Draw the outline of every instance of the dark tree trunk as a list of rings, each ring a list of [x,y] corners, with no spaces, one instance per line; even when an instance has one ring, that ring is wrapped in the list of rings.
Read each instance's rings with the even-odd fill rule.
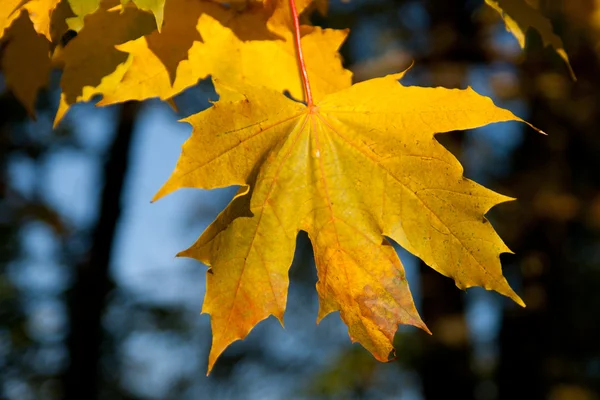
[[[580,47],[567,48],[578,77],[578,83],[570,82],[567,73],[556,75],[555,82],[563,80],[565,91],[560,98],[546,96],[543,81],[527,78],[523,83],[524,91],[529,94],[531,114],[527,120],[548,133],[547,137],[525,131],[525,139],[514,155],[512,177],[508,184],[519,201],[512,208],[513,214],[503,221],[512,220],[516,226],[507,230],[515,233],[509,241],[519,260],[517,273],[523,282],[519,292],[528,306],[524,309],[512,307],[505,310],[500,338],[501,357],[497,380],[500,399],[521,398],[531,400],[543,399],[594,398],[600,389],[600,375],[593,369],[600,353],[600,325],[598,291],[600,280],[597,257],[593,257],[591,251],[598,246],[600,221],[598,211],[600,189],[600,140],[597,125],[600,120],[600,104],[597,54],[592,45],[581,36],[575,43]],[[550,68],[545,60],[552,56],[551,52],[529,52],[524,73],[525,78],[538,76]],[[574,37],[578,27],[573,26],[565,37]],[[584,120],[578,117],[584,108],[588,114]]]
[[[426,400],[449,399],[473,400],[478,378],[471,369],[471,352],[464,310],[463,296],[452,282],[424,264],[421,270],[422,292],[422,317],[434,334],[430,337],[423,337],[422,354],[417,367],[422,380],[423,393]],[[431,86],[462,87],[466,85],[464,81],[466,66],[479,63],[485,60],[485,53],[477,39],[479,27],[475,24],[471,16],[474,10],[467,6],[463,0],[431,0],[426,2],[431,21],[431,33],[433,46],[422,60],[417,60],[416,65],[428,64],[430,66]],[[437,137],[455,156],[460,153],[462,145],[462,135],[445,134]],[[449,63],[457,67],[452,74]],[[437,74],[438,70],[444,73]]]
[[[101,196],[97,222],[91,235],[91,247],[85,259],[77,265],[74,284],[68,295],[70,331],[67,341],[70,357],[70,364],[66,373],[64,387],[66,400],[93,400],[98,398],[100,377],[101,373],[100,368],[101,348],[104,341],[104,333],[102,325],[102,318],[107,298],[114,286],[109,273],[109,265],[118,221],[121,211],[121,196],[128,164],[134,126],[139,108],[137,103],[123,103],[113,143],[108,151],[103,174],[104,186]]]
[[[423,392],[425,399],[473,399],[476,379],[470,368],[470,352],[462,296],[452,282],[435,271],[425,266],[421,275],[422,285],[422,313],[424,319],[433,333],[432,336],[423,336],[422,353],[419,358],[417,367],[422,380]]]

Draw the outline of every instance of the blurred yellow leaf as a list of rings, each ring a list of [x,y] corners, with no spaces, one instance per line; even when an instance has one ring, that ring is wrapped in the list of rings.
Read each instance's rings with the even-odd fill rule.
[[[155,196],[155,200],[182,187],[207,189],[241,185],[236,197],[191,248],[179,254],[197,259],[210,266],[203,312],[211,314],[213,340],[208,371],[229,344],[245,337],[258,322],[273,314],[283,323],[289,282],[288,274],[299,229],[307,232],[313,245],[319,278],[317,286],[320,302],[319,320],[337,309],[349,329],[350,338],[366,347],[378,360],[388,360],[398,323],[409,324],[428,330],[417,314],[400,260],[387,238],[394,240],[440,273],[453,278],[460,289],[477,286],[496,291],[523,305],[502,274],[499,253],[510,252],[483,215],[494,205],[511,200],[465,178],[460,163],[433,138],[436,133],[474,128],[499,121],[522,121],[511,113],[494,105],[491,100],[470,90],[406,87],[396,81],[402,75],[393,75],[357,84],[322,98],[316,105],[308,107],[266,87],[214,80],[221,99],[210,109],[185,119],[194,129],[170,178]]]
[[[64,49],[55,55],[55,62],[63,67],[63,73],[61,81],[62,93],[58,112],[55,120],[55,124],[61,120],[71,104],[83,101],[89,101],[94,95],[102,93],[120,82],[127,69],[129,60],[128,55],[117,50],[115,45],[140,37],[155,29],[155,22],[153,17],[148,13],[129,7],[123,10],[107,10],[102,8],[86,18],[86,25],[79,33]]]
[[[52,39],[50,31],[51,23],[51,17],[53,12],[57,7],[60,0],[31,0],[24,5],[24,8],[28,10],[30,19],[33,23],[36,32],[45,36],[50,42]]]
[[[0,40],[4,35],[5,31],[9,28],[13,21],[19,16],[20,12],[23,2],[23,0],[2,0],[2,4],[0,7]]]
[[[571,76],[575,81],[575,74],[571,67],[568,56],[566,52],[562,41],[559,36],[554,33],[551,22],[536,9],[531,6],[524,0],[485,0],[487,4],[498,12],[504,20],[507,30],[511,32],[517,39],[521,48],[525,48],[525,40],[527,31],[531,28],[535,29],[540,35],[545,46],[552,46],[560,57],[565,61]]]
[[[68,23],[71,30],[79,31],[83,28],[84,24],[84,19],[86,16],[95,12],[99,9],[102,0],[68,0],[71,9],[75,15],[75,17],[69,18]]]
[[[51,17],[52,13],[57,6],[60,0],[3,0],[0,9],[0,40],[3,36],[5,31],[20,14],[23,9],[27,10],[36,32],[46,36],[48,40],[51,40],[50,29]]]
[[[157,26],[159,31],[161,30],[163,22],[165,2],[167,0],[121,0],[121,4],[126,4],[132,1],[139,9],[149,11],[153,13],[155,17]]]
[[[239,13],[211,2],[194,0],[171,0],[166,4],[164,25],[161,32],[155,31],[148,35],[116,46],[117,50],[105,46],[107,41],[96,27],[89,28],[95,35],[75,38],[79,46],[70,53],[76,60],[87,60],[96,57],[106,58],[94,43],[103,41],[102,47],[122,61],[117,74],[102,80],[102,87],[97,86],[84,96],[72,97],[67,89],[56,122],[58,123],[71,104],[81,101],[89,101],[94,94],[102,94],[103,98],[97,105],[107,105],[132,100],[142,100],[155,97],[165,100],[172,97],[210,75],[223,80],[240,80],[273,88],[282,92],[288,90],[293,97],[300,99],[304,96],[295,54],[295,46],[289,29],[278,29],[275,34],[266,27],[270,12],[260,5]],[[327,94],[351,86],[351,73],[342,67],[341,59],[337,51],[346,37],[347,31],[305,27],[302,42],[307,59],[309,75],[312,81],[315,98],[320,98]],[[101,14],[114,19],[124,19],[115,11]],[[125,30],[131,22],[110,28],[114,32]],[[68,75],[62,80],[67,84],[73,80],[73,75]],[[90,24],[100,17],[93,15],[86,24]]]
[[[26,12],[22,12],[19,17],[6,32],[7,42],[1,62],[7,85],[23,105],[31,116],[35,116],[35,104],[39,90],[47,85],[51,66],[49,55],[50,49],[50,43],[44,36],[38,35],[32,22],[28,17]]]
[[[291,10],[289,6],[289,0],[264,0],[265,7],[271,10],[271,15],[269,18],[269,26],[275,31],[280,31],[282,30],[291,31],[293,24],[291,16]],[[314,7],[318,9],[320,13],[325,14],[327,10],[328,6],[327,0],[295,0],[296,8],[299,14],[303,13],[310,7]]]

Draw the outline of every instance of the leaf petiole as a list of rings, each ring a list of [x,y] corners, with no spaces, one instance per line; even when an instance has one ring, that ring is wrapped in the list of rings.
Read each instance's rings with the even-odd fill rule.
[[[289,0],[289,3],[292,15],[293,25],[293,30],[295,41],[298,61],[303,83],[305,93],[306,97],[307,106],[311,108],[314,104],[313,102],[311,89],[307,71],[302,49],[301,40],[300,26],[298,12],[296,7],[295,0]]]

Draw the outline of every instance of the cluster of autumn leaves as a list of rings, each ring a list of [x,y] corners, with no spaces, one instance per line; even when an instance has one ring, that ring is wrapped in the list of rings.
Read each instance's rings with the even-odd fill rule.
[[[349,32],[305,25],[295,33],[289,0],[240,1],[166,0],[54,0],[3,0],[0,10],[0,39],[3,43],[2,68],[8,86],[33,116],[37,92],[46,84],[51,68],[62,68],[61,99],[55,122],[59,123],[72,104],[100,95],[99,106],[158,97],[166,101],[210,74],[220,98],[212,107],[185,120],[194,128],[171,177],[157,193],[155,200],[180,188],[210,189],[236,185],[241,188],[231,202],[192,247],[179,255],[195,258],[210,266],[203,312],[210,313],[213,338],[208,371],[229,344],[245,337],[256,324],[272,314],[283,323],[289,281],[288,274],[299,229],[307,232],[313,245],[318,273],[319,320],[334,311],[339,311],[353,341],[359,342],[379,360],[388,360],[398,323],[411,324],[428,330],[416,311],[400,260],[387,238],[392,239],[436,270],[454,279],[459,288],[478,286],[497,291],[523,304],[502,275],[498,254],[509,251],[483,215],[494,205],[510,200],[465,178],[460,163],[433,138],[437,133],[474,128],[499,121],[523,121],[472,90],[408,87],[400,85],[401,73],[352,85],[350,72],[343,68],[338,50]],[[509,29],[522,41],[523,33],[532,26],[568,61],[560,40],[553,34],[548,21],[521,0],[485,0],[502,14]],[[295,40],[299,36],[314,105],[301,103],[306,96]],[[327,1],[296,0],[297,10],[326,12]],[[66,43],[64,36],[71,29],[78,35]]]
[[[287,90],[296,98],[303,98],[302,86],[296,60],[290,27],[291,18],[287,1],[232,1],[227,8],[213,1],[191,0],[138,0],[121,5],[118,0],[96,1],[94,7],[88,6],[95,1],[68,0],[3,0],[0,10],[0,37],[5,44],[2,67],[8,86],[32,115],[38,91],[47,84],[50,70],[54,67],[62,69],[62,96],[55,123],[60,121],[72,104],[89,100],[99,93],[102,97],[99,106],[155,97],[167,100],[210,75],[219,80],[243,80],[282,91]],[[337,51],[349,32],[304,26],[302,40],[307,56],[313,60],[309,68],[315,92],[322,95],[351,85],[351,73],[343,68]],[[77,31],[78,35],[63,47],[60,40],[68,29]],[[308,7],[311,0],[298,0],[298,7],[301,11]]]
[[[98,105],[108,105],[131,100],[143,100],[154,97],[167,100],[209,75],[222,80],[239,79],[281,91],[288,90],[293,97],[300,99],[304,96],[295,58],[290,26],[291,20],[288,0],[3,0],[0,6],[0,42],[3,48],[1,65],[7,84],[31,115],[35,114],[35,102],[39,90],[47,85],[50,71],[54,68],[62,69],[62,98],[56,118],[58,124],[72,104],[89,100],[98,93],[103,97]],[[332,92],[351,85],[351,73],[343,68],[337,50],[347,36],[347,31],[323,29],[306,25],[303,29],[303,46],[309,60],[308,66],[314,90],[317,95]],[[551,23],[524,0],[484,0],[503,16],[507,27],[524,47],[526,30],[533,28],[539,32],[545,44],[553,47],[569,63],[560,38],[553,33]],[[299,0],[295,3],[300,12],[317,9],[324,14],[327,9],[327,0]],[[70,29],[79,35],[64,47],[64,35]],[[228,3],[226,8],[217,3]]]

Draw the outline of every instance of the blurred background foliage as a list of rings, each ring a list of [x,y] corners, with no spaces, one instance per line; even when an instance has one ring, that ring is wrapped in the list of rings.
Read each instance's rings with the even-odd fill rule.
[[[209,379],[205,375],[210,332],[208,315],[199,315],[203,298],[205,267],[193,261],[172,257],[192,242],[233,195],[232,189],[213,191],[180,191],[153,205],[148,201],[170,173],[190,129],[175,120],[208,107],[217,98],[209,81],[202,82],[175,99],[179,113],[156,101],[102,109],[77,105],[57,131],[50,128],[58,99],[58,75],[37,104],[38,120],[31,121],[0,79],[0,263],[0,398],[13,400],[46,399],[382,399],[515,399],[592,400],[600,398],[600,64],[600,0],[527,0],[552,20],[556,31],[562,38],[578,79],[573,83],[562,60],[550,49],[544,49],[536,32],[529,32],[527,49],[522,52],[495,12],[478,0],[352,0],[349,4],[332,0],[328,16],[311,15],[312,22],[321,26],[352,29],[342,51],[346,66],[354,72],[356,82],[402,70],[415,61],[406,84],[465,88],[468,84],[548,133],[545,137],[517,124],[498,124],[474,131],[443,134],[438,139],[462,161],[467,176],[519,201],[499,206],[489,214],[493,224],[516,255],[502,255],[505,274],[528,305],[524,310],[498,295],[474,288],[461,293],[451,281],[426,267],[399,248],[418,307],[433,336],[402,326],[396,338],[397,360],[381,365],[359,346],[351,344],[337,314],[315,326],[317,307],[314,264],[307,235],[299,235],[284,330],[272,318],[260,324],[244,342],[237,342],[224,353]]]

